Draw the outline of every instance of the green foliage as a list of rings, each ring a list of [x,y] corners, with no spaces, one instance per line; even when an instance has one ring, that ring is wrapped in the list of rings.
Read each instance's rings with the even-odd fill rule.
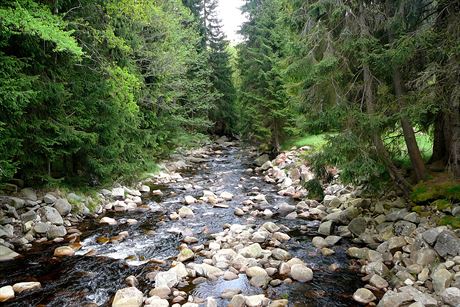
[[[452,216],[446,215],[439,219],[438,224],[438,225],[445,226],[450,226],[454,229],[459,229],[460,227],[460,217],[456,216]]]
[[[321,183],[318,179],[313,179],[304,183],[303,186],[308,192],[308,198],[316,200],[320,202],[324,199],[324,192]]]

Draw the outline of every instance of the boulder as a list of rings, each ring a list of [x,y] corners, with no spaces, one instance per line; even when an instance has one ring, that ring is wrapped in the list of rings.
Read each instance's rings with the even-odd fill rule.
[[[0,287],[0,302],[5,302],[9,300],[14,298],[15,296],[15,294],[12,286],[2,286],[4,287]]]
[[[20,215],[22,223],[27,223],[27,222],[36,220],[38,216],[37,215],[35,211],[31,210],[28,211]]]
[[[443,257],[445,257],[448,255],[455,256],[460,255],[460,238],[457,237],[456,234],[451,231],[447,230],[445,230],[441,232],[437,238],[434,248],[439,255]]]
[[[21,282],[13,285],[13,289],[15,293],[19,294],[23,292],[26,292],[36,290],[41,288],[41,283],[39,282]]]
[[[47,234],[47,238],[51,240],[60,237],[64,237],[67,233],[66,228],[63,226],[50,225],[46,233]]]
[[[169,307],[169,302],[165,299],[163,299],[157,296],[153,296],[147,299],[144,306],[147,307]],[[134,305],[133,307],[135,307]]]
[[[220,195],[220,197],[226,201],[228,201],[232,200],[234,195],[232,193],[226,192],[222,192]]]
[[[180,280],[179,280],[177,275],[176,272],[169,270],[170,271],[163,272],[159,272],[155,277],[155,288],[163,287],[167,287],[170,288],[174,287],[178,284]]]
[[[143,302],[143,293],[136,288],[134,287],[130,287],[122,289],[121,289],[117,291],[114,298],[112,303],[112,307],[138,307],[142,306]]]
[[[191,250],[187,248],[183,248],[185,249],[182,249],[177,257],[177,261],[181,262],[185,262],[186,261],[194,258],[195,256],[194,252]]]
[[[52,224],[58,225],[62,225],[64,223],[62,217],[58,211],[54,208],[49,206],[46,206],[39,209],[39,213],[42,218],[43,221],[47,221],[51,223]]]
[[[124,188],[120,187],[116,188],[113,188],[111,194],[113,198],[118,199],[123,199],[125,196],[125,192]],[[127,289],[129,289],[128,287]]]
[[[48,193],[43,197],[43,201],[47,204],[52,204],[56,201],[57,197],[52,194]]]
[[[251,245],[244,248],[239,251],[240,252],[238,253],[247,258],[258,258],[262,257],[262,252],[263,250],[260,245],[261,244],[255,243]]]
[[[295,280],[301,282],[307,282],[312,280],[313,278],[313,271],[304,265],[302,264],[295,264],[291,266],[290,276]]]
[[[71,211],[72,207],[68,200],[66,199],[60,198],[62,199],[57,199],[54,205],[54,208],[59,212],[61,216],[67,216]]]
[[[265,301],[267,300],[263,294],[259,295],[245,296],[245,302],[246,306],[251,307],[259,307],[263,306]]]
[[[353,295],[353,299],[358,302],[363,304],[367,304],[375,300],[376,300],[376,296],[369,290],[365,288],[361,288],[357,290],[356,290],[354,294]]]
[[[149,295],[152,296],[156,296],[162,299],[167,299],[171,293],[171,289],[169,287],[165,286],[160,286],[162,287],[156,287],[149,292]]]
[[[353,219],[352,219],[348,226],[349,231],[355,235],[356,236],[358,236],[365,232],[367,224],[366,219],[362,217],[358,217]]]
[[[9,248],[5,246],[1,245],[0,246],[0,262],[3,261],[9,261],[14,259],[20,255]]]
[[[397,236],[409,236],[414,232],[417,227],[415,224],[407,221],[402,220],[397,222],[396,222],[394,226],[394,231]]]
[[[441,292],[441,297],[443,302],[448,305],[453,307],[457,307],[460,303],[460,289],[456,287],[449,287],[451,288],[447,288]]]
[[[32,201],[36,201],[38,200],[36,192],[33,189],[29,188],[25,188],[20,191],[21,198],[22,197],[28,200]]]
[[[407,293],[401,292],[403,293],[398,293],[394,291],[390,290],[385,293],[385,294],[381,299],[378,304],[377,307],[396,307],[405,306],[406,303],[413,301],[413,299],[411,295]]]
[[[439,294],[447,288],[448,288],[451,282],[453,277],[451,273],[446,269],[442,268],[437,270],[431,275],[432,279],[433,287],[436,293]]]
[[[286,203],[283,203],[279,206],[278,211],[281,216],[285,216],[292,212],[294,212],[296,209],[296,207],[292,205],[290,205]]]
[[[322,223],[321,223],[318,229],[318,233],[322,235],[328,236],[328,235],[332,234],[333,228],[333,222],[331,221],[327,221]]]

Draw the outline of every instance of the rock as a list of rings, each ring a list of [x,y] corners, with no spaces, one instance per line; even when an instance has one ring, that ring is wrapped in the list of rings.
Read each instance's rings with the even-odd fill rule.
[[[39,282],[20,282],[22,283],[17,283],[13,285],[13,289],[15,293],[19,294],[23,292],[34,291],[32,290],[40,289],[41,287],[41,283]]]
[[[358,302],[363,304],[367,304],[375,300],[376,300],[376,298],[374,294],[369,290],[365,288],[361,288],[357,290],[356,290],[354,294],[353,295],[353,299]]]
[[[40,222],[36,224],[35,223],[34,228],[33,228],[36,233],[41,234],[47,233],[50,227],[50,225],[46,223]]]
[[[117,291],[113,300],[112,307],[138,307],[142,306],[143,300],[143,293],[136,288],[134,287],[129,287],[127,288],[121,289]],[[155,305],[158,306],[160,305]]]
[[[397,236],[409,236],[414,232],[417,227],[416,225],[410,222],[406,221],[399,221],[395,223],[394,227],[394,231]]]
[[[113,198],[118,199],[123,199],[125,196],[125,192],[124,188],[120,187],[118,188],[113,188],[111,194]]]
[[[402,306],[406,303],[413,301],[413,299],[411,295],[407,293],[398,293],[394,291],[390,290],[385,293],[385,294],[379,302],[377,306],[378,307],[398,307]]]
[[[31,210],[30,210],[22,214],[21,215],[21,220],[23,223],[27,223],[27,222],[36,220],[38,216],[37,215],[35,211]]]
[[[272,250],[272,257],[278,260],[285,261],[291,258],[291,255],[286,251],[282,249],[278,248]]]
[[[246,296],[245,298],[245,302],[246,306],[251,307],[261,307],[266,299],[264,295],[262,294],[263,295],[258,295]]]
[[[415,301],[420,303],[424,306],[431,307],[435,307],[439,304],[437,304],[437,300],[428,294],[422,292],[411,286],[404,286],[398,290],[402,293],[407,293],[412,296]]]
[[[257,258],[255,259],[262,257],[262,251],[263,251],[260,245],[261,244],[255,243],[251,245],[244,248],[239,251],[240,252],[238,253],[247,258]]]
[[[439,235],[444,229],[445,228],[438,227],[436,228],[431,228],[422,233],[422,237],[428,244],[433,245],[436,241],[436,240]]]
[[[130,287],[137,287],[139,283],[136,277],[132,275],[130,276],[129,276],[125,279],[125,283]]]
[[[387,288],[389,285],[387,281],[383,278],[380,276],[376,274],[374,274],[369,281],[370,284],[375,287],[381,289]]]
[[[284,233],[279,232],[275,232],[272,237],[274,239],[282,242],[284,241],[288,241],[290,240],[290,236]]]
[[[156,296],[162,299],[167,299],[171,293],[171,289],[169,287],[165,286],[159,286],[161,287],[156,287],[149,292],[149,295],[152,296]]]
[[[0,246],[0,262],[5,261],[9,261],[14,259],[20,255],[9,248],[5,246],[1,245]]]
[[[71,204],[66,200],[68,199],[59,199],[55,202],[54,206],[61,216],[66,216],[70,213],[72,208]]]
[[[231,300],[228,306],[226,307],[243,307],[245,304],[245,299],[243,295],[235,295]]]
[[[315,247],[320,249],[328,246],[328,244],[324,238],[317,236],[312,239],[312,243]]]
[[[52,204],[57,200],[56,196],[52,195],[54,194],[47,193],[43,198],[43,201],[47,204]]]
[[[163,299],[157,296],[153,296],[149,298],[146,301],[144,306],[147,307],[169,307],[169,302],[165,299]],[[137,306],[138,305],[133,305],[133,307]],[[128,306],[131,307],[131,306],[132,305]]]
[[[269,156],[266,154],[264,154],[260,156],[254,160],[254,164],[260,167],[260,166],[265,165],[263,164],[267,162],[270,161]]]
[[[411,257],[415,262],[415,263],[420,265],[422,266],[426,266],[431,264],[435,262],[438,257],[437,253],[432,249],[430,248],[423,248],[419,250],[411,253]]]
[[[194,252],[191,250],[187,248],[183,248],[185,249],[182,249],[177,257],[177,261],[181,262],[185,262],[186,261],[194,258],[195,256]]]
[[[263,228],[271,233],[274,233],[280,230],[280,227],[275,224],[276,223],[271,222],[267,222],[263,224],[262,227]]]
[[[8,224],[7,225],[1,226],[0,227],[0,238],[2,237],[13,238],[14,236],[14,227],[12,225]]]
[[[326,247],[322,248],[321,247],[321,252],[323,256],[329,256],[335,254],[335,251]]]
[[[150,188],[149,186],[145,185],[141,185],[141,187],[139,189],[140,192],[143,193],[149,193],[151,189]]]
[[[50,225],[48,230],[47,231],[47,238],[51,240],[60,237],[64,237],[67,233],[66,228],[63,226]]]
[[[368,259],[369,255],[369,250],[366,248],[350,247],[349,249],[348,247],[347,254],[351,257],[361,259]]]
[[[397,251],[403,249],[401,248],[407,245],[407,243],[403,237],[393,237],[388,240],[388,248],[391,253],[395,253]]]
[[[104,217],[98,222],[101,224],[115,225],[117,225],[117,221],[115,219],[108,217]]]
[[[208,297],[206,303],[205,307],[218,307],[217,301],[212,297]]]
[[[184,202],[186,205],[190,205],[196,203],[197,200],[192,196],[189,195],[185,196],[184,201]]]
[[[223,290],[220,296],[221,298],[226,299],[231,299],[235,296],[241,293],[241,291],[242,290],[238,289],[227,288]]]
[[[10,197],[11,202],[12,200],[12,205],[13,205],[15,209],[20,209],[24,207],[26,202],[24,199],[16,197]]]
[[[292,205],[290,205],[286,203],[283,203],[279,206],[278,211],[281,216],[285,216],[292,212],[294,212],[296,209],[296,207]]]
[[[38,200],[36,192],[33,189],[29,188],[25,188],[20,191],[21,198],[22,197],[28,200],[32,201],[36,201]]]
[[[365,232],[367,224],[366,219],[362,217],[359,217],[352,219],[348,226],[349,231],[355,235],[358,236]]]
[[[230,271],[226,271],[223,276],[224,280],[233,280],[238,279],[238,275]]]
[[[313,278],[313,271],[302,264],[295,264],[291,266],[290,276],[295,280],[299,281],[300,282],[307,282],[312,280]]]
[[[54,208],[49,206],[47,206],[40,208],[39,211],[38,211],[43,221],[47,221],[51,223],[52,224],[59,225],[63,225],[63,221],[62,217],[58,211]]]
[[[194,217],[194,213],[193,212],[190,208],[184,206],[179,209],[178,213],[181,218],[190,218]]]
[[[159,272],[155,277],[155,288],[164,287],[172,288],[172,287],[176,286],[179,282],[178,276],[175,272],[170,270],[170,271],[163,272]]]
[[[287,307],[288,305],[288,300],[286,299],[282,299],[278,300],[275,300],[270,303],[269,307]]]
[[[244,216],[245,214],[245,213],[242,209],[238,208],[237,207],[234,211],[234,214],[237,216]]]
[[[62,247],[57,247],[54,251],[54,256],[59,257],[63,257],[72,256],[76,253],[75,252],[71,247],[67,246],[60,246]]]
[[[460,289],[456,287],[449,287],[451,288],[446,288],[445,290],[441,292],[441,297],[443,302],[448,305],[454,307],[455,307],[459,306],[460,298]]]
[[[0,287],[0,302],[5,302],[9,300],[14,298],[15,296],[15,294],[12,286],[2,286],[4,287]]]
[[[436,293],[439,294],[447,288],[448,288],[451,282],[453,277],[451,273],[446,269],[442,268],[437,270],[431,275],[432,279],[433,287]]]
[[[454,232],[447,230],[445,230],[441,232],[437,238],[434,248],[439,255],[443,257],[447,256],[448,255],[455,256],[460,255],[460,238],[457,237]]]
[[[259,276],[267,276],[268,278],[268,274],[263,268],[256,266],[255,266],[248,268],[246,271],[246,275],[252,278],[252,277]]]
[[[336,245],[342,238],[339,236],[327,236],[325,239],[326,242],[329,247]]]
[[[318,229],[318,233],[322,235],[328,236],[328,235],[332,234],[333,226],[333,222],[331,221],[327,221],[322,223],[321,223]]]
[[[420,223],[420,219],[419,215],[415,212],[412,212],[410,213],[404,217],[404,220],[407,221],[417,224]]]
[[[228,192],[222,192],[220,195],[220,197],[226,201],[229,201],[233,199],[233,194]]]

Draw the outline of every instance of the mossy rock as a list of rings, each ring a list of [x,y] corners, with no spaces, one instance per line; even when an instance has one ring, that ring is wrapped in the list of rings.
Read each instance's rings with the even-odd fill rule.
[[[434,208],[435,208],[440,211],[450,210],[452,206],[452,205],[448,200],[442,199],[440,199],[435,201],[430,205]]]
[[[442,217],[441,217],[438,222],[438,225],[448,226],[449,225],[454,229],[459,229],[460,227],[460,217],[449,216],[447,215]]]
[[[416,185],[413,189],[411,196],[411,200],[416,203],[426,203],[440,199],[447,200],[456,201],[460,200],[460,181],[445,181],[441,182],[431,181],[426,182],[422,182]]]
[[[426,210],[424,206],[414,206],[410,209],[414,212],[419,213],[425,212]]]

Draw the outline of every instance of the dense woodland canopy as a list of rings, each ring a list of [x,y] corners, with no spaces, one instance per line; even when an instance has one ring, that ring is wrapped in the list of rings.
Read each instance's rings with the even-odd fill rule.
[[[180,146],[193,144],[209,135],[226,135],[239,137],[267,152],[278,152],[286,141],[305,134],[329,133],[328,143],[310,159],[320,175],[327,165],[338,166],[345,182],[375,184],[387,179],[407,193],[413,183],[430,178],[432,170],[442,171],[449,176],[460,177],[460,0],[347,1],[343,0],[247,0],[242,9],[248,17],[242,28],[243,43],[229,47],[216,14],[217,0],[13,0],[0,3],[0,175],[2,183],[16,177],[37,184],[61,181],[73,184],[96,185],[149,168],[156,159]],[[422,155],[416,136],[422,133],[433,140],[432,156]],[[410,163],[406,165],[400,157],[407,157]]]

